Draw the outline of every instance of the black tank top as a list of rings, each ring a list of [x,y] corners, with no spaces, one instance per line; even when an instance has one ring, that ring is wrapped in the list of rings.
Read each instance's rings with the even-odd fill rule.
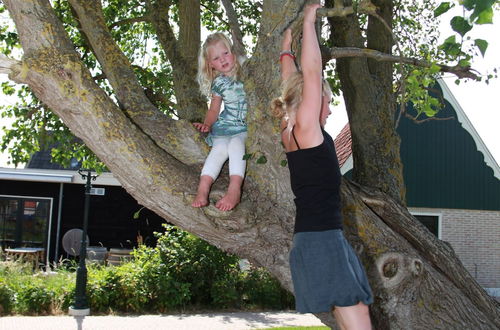
[[[301,149],[287,153],[288,165],[290,172],[291,184],[292,190],[295,196],[296,212],[296,218],[294,232],[324,231],[334,229],[342,229],[342,220],[340,198],[340,188],[341,176],[337,157],[333,140],[329,134],[322,129],[324,139],[323,143],[313,148]]]

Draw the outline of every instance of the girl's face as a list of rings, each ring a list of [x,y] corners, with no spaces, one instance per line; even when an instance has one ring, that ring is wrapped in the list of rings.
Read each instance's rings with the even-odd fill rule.
[[[332,98],[331,92],[327,92],[326,95],[322,95],[322,101],[320,117],[320,125],[324,127],[326,123],[327,119],[331,113],[330,107],[330,103]]]
[[[211,68],[223,74],[227,74],[231,72],[234,67],[235,63],[235,57],[227,47],[222,41],[217,41],[216,43],[208,47],[208,61]]]

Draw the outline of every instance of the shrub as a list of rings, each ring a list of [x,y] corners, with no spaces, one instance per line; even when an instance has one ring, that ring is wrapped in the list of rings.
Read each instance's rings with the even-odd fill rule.
[[[158,249],[145,247],[144,246],[134,251],[134,263],[139,271],[135,273],[135,279],[140,285],[144,298],[149,300],[149,307],[162,312],[184,306],[190,299],[190,283],[183,282],[174,276],[170,270],[170,265],[163,262]]]
[[[13,306],[14,292],[14,291],[7,286],[1,279],[0,282],[0,315],[6,315],[10,314]]]
[[[294,298],[292,294],[282,288],[279,282],[273,277],[264,268],[251,268],[245,275],[243,282],[243,289],[248,305],[256,307],[276,309],[293,308],[294,302]]]
[[[238,269],[238,257],[227,254],[197,237],[175,227],[167,225],[165,233],[159,235],[157,246],[161,260],[166,266],[167,273],[180,284],[189,284],[190,296],[190,303],[196,305],[211,305],[216,303],[212,294],[212,288],[215,283],[224,281],[224,278],[230,273]]]
[[[232,270],[223,276],[219,277],[212,285],[210,293],[213,301],[214,305],[224,308],[232,307],[233,308],[238,308],[242,307],[242,299],[241,280],[240,273],[236,270]]]
[[[133,313],[140,313],[145,311],[149,313],[166,312],[187,308],[208,308],[212,309],[231,308],[268,308],[277,309],[288,308],[293,305],[293,296],[282,289],[278,281],[263,269],[255,268],[242,272],[238,266],[239,259],[235,256],[227,254],[199,238],[172,226],[166,226],[165,232],[158,235],[158,242],[155,248],[141,246],[132,253],[134,257],[130,262],[115,266],[108,267],[95,264],[87,264],[87,297],[92,313],[126,312]],[[65,262],[60,264],[54,275],[47,276],[42,273],[33,274],[32,269],[25,267],[21,264],[2,262],[0,266],[0,314],[5,315],[14,312],[22,314],[31,314],[66,313],[69,307],[74,301],[76,262]]]
[[[15,309],[17,313],[24,314],[50,314],[53,300],[54,296],[54,292],[42,286],[37,283],[30,283],[28,282],[21,285],[18,289],[16,293],[16,302]]]

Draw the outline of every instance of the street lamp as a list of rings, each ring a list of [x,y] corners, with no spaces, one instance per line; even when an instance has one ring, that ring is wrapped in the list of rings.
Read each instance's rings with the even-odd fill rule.
[[[69,309],[69,314],[75,316],[86,316],[90,314],[90,309],[88,305],[86,294],[87,272],[85,261],[86,257],[86,242],[88,222],[88,217],[90,200],[91,184],[91,180],[95,181],[98,175],[92,175],[90,170],[85,170],[81,169],[77,171],[81,176],[83,180],[86,180],[85,191],[84,217],[83,222],[83,228],[79,259],[79,264],[76,273],[76,277],[75,300],[73,305]]]

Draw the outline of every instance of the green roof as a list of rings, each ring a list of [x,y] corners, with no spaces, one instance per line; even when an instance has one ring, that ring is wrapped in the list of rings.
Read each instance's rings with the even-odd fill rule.
[[[435,87],[440,93],[444,91],[446,97],[444,109],[439,111],[437,118],[453,118],[449,120],[431,120],[418,124],[403,116],[397,130],[401,137],[401,156],[404,167],[404,178],[407,189],[407,203],[409,207],[421,207],[482,210],[500,210],[500,181],[495,175],[494,171],[498,167],[461,109],[445,85]],[[413,107],[409,104],[407,111],[414,113]],[[485,163],[487,157],[491,167]],[[449,101],[455,104],[455,109]]]
[[[417,123],[402,115],[397,131],[401,137],[401,144],[400,148],[404,179],[406,187],[406,199],[408,207],[439,208],[500,211],[500,168],[489,152],[463,111],[445,84],[441,80],[438,85],[434,87],[434,94],[445,101],[445,107],[438,112],[437,118],[452,118],[448,120],[429,120],[421,123]],[[350,148],[350,138],[342,137],[336,149]],[[349,167],[352,163],[346,162],[342,169],[342,173],[348,178],[352,178],[352,171]],[[416,113],[410,103],[405,109],[410,114]]]

